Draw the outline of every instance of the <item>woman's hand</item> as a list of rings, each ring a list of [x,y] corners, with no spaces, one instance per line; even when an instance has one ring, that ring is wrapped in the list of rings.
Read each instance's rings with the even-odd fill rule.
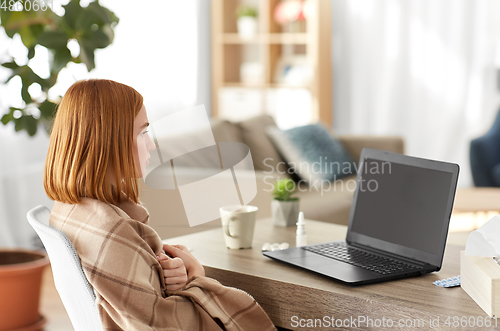
[[[165,252],[175,258],[180,258],[184,263],[184,265],[187,270],[187,275],[189,279],[195,276],[205,276],[205,271],[203,267],[199,261],[193,256],[185,246],[181,245],[172,245],[164,244],[163,248]]]
[[[161,265],[163,269],[163,274],[165,281],[167,291],[175,291],[183,288],[187,283],[188,278],[187,273],[187,269],[182,259],[177,257],[173,258],[168,257],[166,254],[161,253],[157,258]]]

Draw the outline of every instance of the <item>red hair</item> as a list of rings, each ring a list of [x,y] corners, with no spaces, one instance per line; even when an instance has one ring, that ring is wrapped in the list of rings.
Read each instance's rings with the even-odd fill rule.
[[[133,130],[135,118],[143,106],[143,98],[134,88],[110,80],[92,79],[77,82],[70,87],[64,96],[58,108],[51,133],[48,153],[45,165],[44,185],[47,195],[53,200],[76,205],[81,197],[87,197],[111,204],[120,203],[122,191],[130,200],[138,203],[138,175],[134,159],[133,146]]]

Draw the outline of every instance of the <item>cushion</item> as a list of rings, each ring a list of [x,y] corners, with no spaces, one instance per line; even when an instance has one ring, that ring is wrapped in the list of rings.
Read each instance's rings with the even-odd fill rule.
[[[210,123],[212,131],[214,136],[214,140],[217,142],[238,142],[245,143],[242,139],[240,130],[235,124],[230,122],[226,120],[216,119],[211,119]]]
[[[273,144],[266,135],[265,131],[267,127],[275,126],[276,124],[271,116],[267,115],[260,115],[237,123],[240,129],[243,141],[250,149],[255,169],[268,172],[273,172],[277,171],[280,162],[283,162],[281,158]],[[284,166],[280,166],[280,170],[283,171]]]
[[[354,174],[356,170],[354,160],[345,149],[340,140],[330,134],[325,127],[319,124],[314,124],[294,128],[284,131],[279,130],[277,127],[269,127],[266,132],[273,142],[277,149],[296,174],[304,181],[310,183],[319,180],[333,181],[348,175]]]
[[[491,170],[491,176],[493,184],[497,187],[500,187],[500,164],[496,164]]]
[[[225,120],[211,119],[210,123],[211,129],[207,128],[199,131],[189,132],[179,136],[176,144],[169,145],[167,149],[177,151],[176,154],[181,154],[174,159],[174,167],[212,168],[220,172],[221,166],[218,149],[216,145],[206,147],[192,151],[192,146],[201,146],[208,136],[213,135],[214,139],[216,143],[223,142],[243,142],[240,135],[239,129],[232,123]]]

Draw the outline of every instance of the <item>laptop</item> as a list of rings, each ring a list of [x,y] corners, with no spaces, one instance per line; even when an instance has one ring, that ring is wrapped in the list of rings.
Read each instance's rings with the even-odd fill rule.
[[[356,187],[351,208],[346,240],[290,248],[285,250],[263,252],[264,256],[318,273],[344,283],[355,285],[367,284],[420,275],[440,270],[442,264],[459,171],[459,166],[455,164],[413,157],[386,151],[371,149],[362,149],[356,181]]]

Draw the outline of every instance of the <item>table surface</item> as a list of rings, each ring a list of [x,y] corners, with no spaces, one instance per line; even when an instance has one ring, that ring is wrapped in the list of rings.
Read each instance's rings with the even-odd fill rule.
[[[371,327],[370,322],[375,326],[390,320],[395,326],[400,322],[412,327],[420,323],[421,328],[457,326],[457,323],[465,323],[460,326],[472,326],[471,323],[497,325],[496,321],[489,318],[484,312],[460,287],[450,288],[443,288],[432,285],[433,281],[458,275],[460,271],[459,256],[463,246],[447,245],[441,271],[422,276],[375,284],[354,287],[340,283],[323,276],[266,258],[262,255],[261,248],[265,242],[287,242],[293,247],[295,243],[295,227],[284,228],[273,226],[271,218],[257,221],[252,249],[232,250],[226,248],[221,228],[214,229],[165,240],[171,244],[182,244],[190,248],[194,254],[205,267],[207,276],[219,280],[222,284],[243,289],[257,300],[277,326],[289,329],[294,329],[316,322],[316,328],[309,325],[308,330],[319,329],[320,324],[323,328],[329,323],[342,322],[362,328]],[[345,239],[347,227],[333,224],[308,220],[306,225],[309,244]]]

